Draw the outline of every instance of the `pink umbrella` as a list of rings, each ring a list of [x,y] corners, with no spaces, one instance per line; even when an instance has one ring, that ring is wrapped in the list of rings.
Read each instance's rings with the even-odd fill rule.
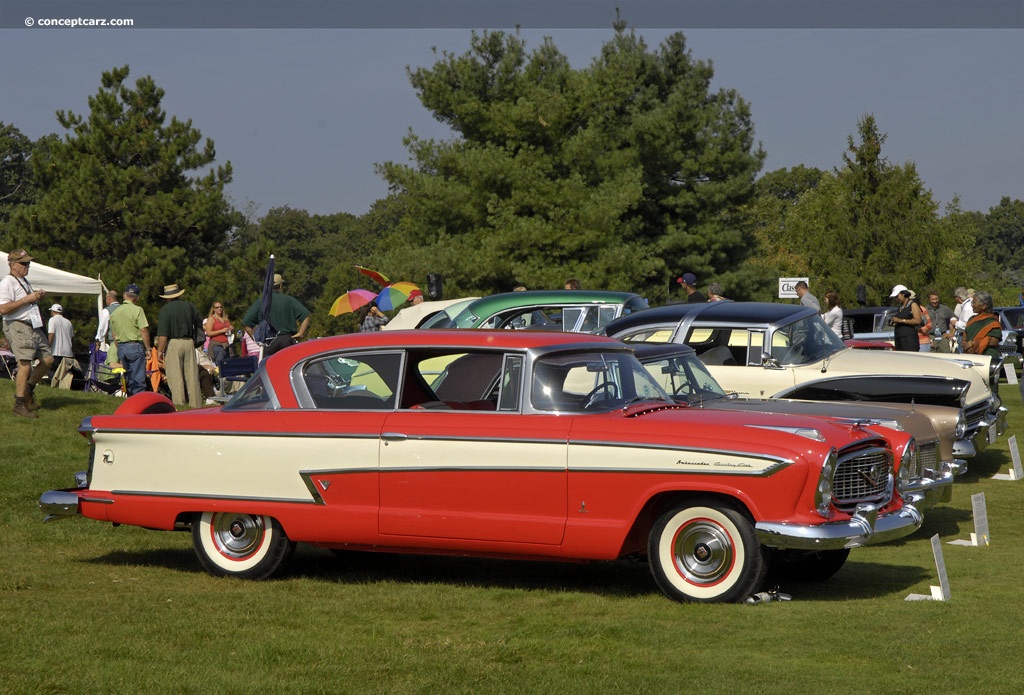
[[[377,296],[377,303],[379,308],[383,311],[388,311],[393,309],[407,301],[412,293],[419,289],[414,283],[402,281],[394,283],[384,288]]]
[[[328,313],[332,316],[337,316],[349,312],[353,312],[366,305],[374,301],[377,297],[376,293],[361,289],[355,289],[347,292],[336,299]]]

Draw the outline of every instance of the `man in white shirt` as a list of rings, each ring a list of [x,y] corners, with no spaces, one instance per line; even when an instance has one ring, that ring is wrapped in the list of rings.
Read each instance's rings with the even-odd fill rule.
[[[46,294],[46,290],[33,288],[27,278],[32,258],[24,248],[8,253],[9,274],[0,281],[0,314],[3,318],[3,331],[18,362],[18,370],[15,381],[16,387],[13,413],[19,417],[36,418],[37,405],[34,400],[34,387],[51,368],[53,359],[47,336],[43,331],[43,322],[38,303]],[[37,366],[33,369],[32,362],[39,359]]]
[[[110,316],[120,305],[118,292],[115,290],[108,290],[105,300],[107,305],[100,313],[99,323],[95,338],[95,342],[99,344],[100,349],[106,351],[110,349],[108,343],[112,338],[109,329],[109,324]]]
[[[959,287],[953,292],[958,301],[958,305],[954,310],[954,318],[950,322],[950,330],[954,333],[955,352],[962,352],[963,335],[968,321],[972,318],[975,313],[973,309],[972,301],[975,290]]]
[[[51,381],[52,387],[70,390],[73,379],[72,372],[76,364],[73,353],[73,325],[63,314],[63,310],[61,304],[53,304],[50,308],[51,317],[48,324],[47,333],[56,368]]]

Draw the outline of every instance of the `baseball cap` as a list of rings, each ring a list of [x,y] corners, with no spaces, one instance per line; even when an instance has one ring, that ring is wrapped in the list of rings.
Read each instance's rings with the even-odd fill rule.
[[[894,286],[890,294],[890,298],[895,297],[901,292],[908,291],[907,287],[901,284],[899,284]]]
[[[27,250],[19,249],[8,253],[8,263],[23,263],[32,261],[34,258],[28,254]]]
[[[136,295],[140,295],[140,287],[136,284],[133,283],[128,285],[125,290],[125,293],[131,293]]]
[[[54,312],[62,313],[63,309],[61,305],[57,303],[55,303],[50,307],[49,311]]]

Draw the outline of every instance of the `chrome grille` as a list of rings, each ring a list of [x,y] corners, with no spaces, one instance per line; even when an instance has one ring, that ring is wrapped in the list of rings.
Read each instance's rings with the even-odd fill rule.
[[[852,511],[857,504],[867,502],[881,505],[888,502],[892,494],[893,467],[891,453],[886,449],[878,446],[842,452],[833,479],[833,496],[835,507],[845,511]]]
[[[987,399],[975,405],[965,409],[964,414],[968,433],[980,426],[983,421],[988,411],[989,404]]]
[[[918,456],[918,467],[916,471],[911,471],[911,477],[914,478],[928,474],[929,471],[933,473],[939,470],[939,442],[926,442],[924,443],[919,443],[917,448]]]

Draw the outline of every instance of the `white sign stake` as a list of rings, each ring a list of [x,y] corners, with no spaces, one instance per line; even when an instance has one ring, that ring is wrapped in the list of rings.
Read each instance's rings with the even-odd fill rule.
[[[1022,466],[1021,458],[1015,434],[1008,439],[1009,450],[1010,450],[1013,466],[1008,474],[994,474],[991,479],[1002,480],[1019,480],[1024,479],[1024,470]]]
[[[1007,362],[1003,365],[1008,385],[1014,385],[1018,384],[1018,381],[1014,364]]]
[[[970,540],[959,539],[947,542],[953,545],[972,546],[986,546],[990,545],[990,541],[989,528],[987,516],[987,510],[984,493],[976,493],[971,497],[974,520],[975,531],[970,534]]]
[[[922,594],[911,594],[907,596],[905,600],[910,601],[935,600],[940,601],[946,601],[950,600],[950,591],[948,578],[942,553],[941,542],[938,534],[930,538],[939,581],[939,586],[930,586],[930,594],[926,595]]]

